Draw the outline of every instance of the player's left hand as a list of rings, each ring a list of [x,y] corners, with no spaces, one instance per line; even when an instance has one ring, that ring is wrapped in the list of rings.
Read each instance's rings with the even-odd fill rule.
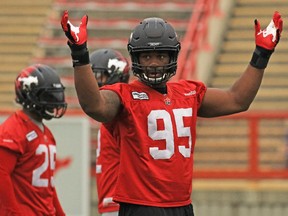
[[[281,14],[277,11],[275,11],[272,19],[268,26],[263,30],[261,30],[260,22],[259,22],[256,18],[254,22],[255,24],[255,39],[256,45],[265,49],[272,51],[274,51],[274,49],[278,43],[280,39],[282,30],[283,28],[283,21],[281,17]]]
[[[68,12],[69,11],[65,10],[62,16],[61,23],[62,28],[65,34],[69,41],[70,45],[72,44],[75,45],[80,45],[80,46],[86,43],[87,41],[87,30],[88,16],[86,15],[83,16],[81,20],[81,22],[79,26],[75,26],[69,21]]]

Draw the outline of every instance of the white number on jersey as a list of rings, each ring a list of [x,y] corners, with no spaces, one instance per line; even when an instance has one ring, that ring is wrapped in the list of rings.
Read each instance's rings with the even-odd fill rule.
[[[96,173],[101,173],[102,171],[102,165],[98,164],[97,163],[98,162],[97,159],[98,159],[100,155],[101,143],[101,135],[100,128],[99,128],[97,136],[97,142],[96,155]]]
[[[49,183],[49,179],[45,178],[41,178],[41,175],[48,170],[50,164],[50,169],[53,170],[55,170],[55,163],[56,157],[55,159],[56,153],[56,147],[55,145],[51,145],[47,146],[43,144],[40,144],[36,150],[36,155],[39,155],[44,154],[45,158],[44,161],[41,166],[40,166],[33,171],[32,180],[32,185],[36,187],[48,187]],[[52,175],[50,181],[52,186],[54,186],[54,180]]]
[[[151,139],[156,140],[166,140],[166,149],[161,150],[157,147],[150,147],[149,151],[151,155],[154,159],[170,159],[175,152],[174,133],[173,134],[172,116],[165,110],[152,110],[148,116],[148,135]],[[183,108],[181,109],[173,109],[173,113],[176,125],[176,133],[178,137],[188,137],[188,143],[189,147],[187,148],[184,146],[178,146],[179,151],[184,157],[189,158],[191,154],[192,142],[192,138],[190,130],[190,127],[184,127],[183,117],[192,117],[192,108]],[[157,120],[162,120],[164,124],[164,130],[158,130],[157,125]]]

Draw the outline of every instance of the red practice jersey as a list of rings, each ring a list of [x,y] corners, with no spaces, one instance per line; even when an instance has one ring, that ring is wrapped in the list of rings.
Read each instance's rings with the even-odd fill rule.
[[[98,209],[100,213],[109,212],[114,212],[119,210],[119,204],[114,202],[113,201],[113,197],[115,189],[118,173],[119,164],[120,158],[120,152],[119,145],[113,137],[109,129],[109,125],[105,124],[101,124],[100,128],[98,132],[98,138],[96,154],[97,157],[96,162],[96,179],[97,183],[98,199],[99,203],[98,205]]]
[[[55,216],[55,209],[53,203],[53,198],[55,190],[53,183],[53,175],[55,167],[56,147],[54,137],[48,128],[44,125],[44,133],[30,120],[30,118],[21,111],[18,111],[10,116],[0,127],[0,148],[8,149],[18,155],[16,164],[10,176],[13,187],[11,192],[11,187],[7,187],[7,194],[14,192],[16,199],[16,203],[17,203],[21,213],[28,216]]]
[[[197,113],[199,109],[206,91],[206,86],[200,82],[182,80],[177,83],[167,83],[167,94],[162,94],[152,89],[139,81],[135,81],[129,84],[118,83],[118,84],[104,86],[102,89],[111,90],[117,93],[120,98],[123,108],[120,113],[111,124],[114,125],[114,133],[118,135],[120,146],[120,163],[116,188],[114,197],[114,201],[130,203],[142,205],[162,207],[174,207],[187,205],[191,203],[193,159],[196,131],[196,127]]]

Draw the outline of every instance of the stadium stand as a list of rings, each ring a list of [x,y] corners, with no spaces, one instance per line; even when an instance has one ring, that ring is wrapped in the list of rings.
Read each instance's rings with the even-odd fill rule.
[[[273,55],[266,70],[263,82],[258,94],[249,111],[250,117],[234,118],[223,118],[212,120],[198,119],[197,140],[195,159],[195,175],[202,178],[209,176],[206,181],[202,179],[194,181],[194,187],[198,189],[193,194],[196,211],[204,215],[249,215],[253,216],[274,215],[287,215],[287,206],[278,199],[288,192],[285,182],[287,177],[287,117],[284,113],[287,109],[287,62],[285,58],[287,51],[287,37],[285,37],[286,28],[284,23],[283,37],[281,39],[281,44]],[[223,33],[223,41],[219,44],[220,49],[215,61],[209,84],[213,87],[227,88],[243,71],[250,60],[254,47],[253,20],[256,18],[260,20],[263,28],[271,21],[271,14],[278,9],[284,16],[288,5],[287,1],[281,0],[272,1],[266,0],[236,0],[231,10],[226,29]]]
[[[226,32],[223,33],[223,40],[220,46],[221,47],[215,63],[209,86],[215,87],[226,88],[242,73],[250,59],[254,48],[254,31],[253,20],[256,18],[260,20],[263,28],[270,22],[272,13],[277,10],[283,13],[287,10],[288,2],[283,0],[271,1],[266,0],[264,1],[254,0],[237,0],[232,9],[230,18],[228,22]],[[205,161],[206,165],[216,168],[218,163],[230,164],[231,168],[236,166],[240,168],[246,165],[249,160],[247,153],[249,140],[247,140],[249,133],[248,121],[237,121],[233,120],[225,120],[214,123],[210,122],[200,122],[198,132],[198,143],[196,147],[199,152],[205,151],[204,156],[199,153],[195,155],[197,161],[210,158]],[[255,99],[249,110],[255,112],[272,110],[285,111],[288,107],[287,99],[288,94],[287,75],[288,68],[287,55],[287,37],[283,36],[281,39],[281,44],[271,58],[269,66],[266,70],[262,85]],[[260,132],[259,136],[260,150],[260,163],[263,168],[268,168],[272,169],[277,168],[285,168],[285,147],[287,128],[285,119],[275,119],[268,122],[262,121],[259,127]],[[215,156],[208,157],[213,151]],[[206,155],[208,148],[211,153]],[[217,151],[213,148],[218,148],[222,149]],[[282,34],[285,35],[285,27]],[[238,154],[232,154],[233,151]]]
[[[228,87],[234,79],[242,72],[247,63],[251,59],[251,54],[254,48],[253,20],[256,18],[261,20],[262,27],[270,22],[272,12],[278,10],[285,14],[288,8],[288,2],[283,0],[272,1],[246,0],[236,0],[234,9],[231,12],[231,18],[228,24],[228,28],[223,40],[222,48],[217,60],[213,77],[211,80],[211,85],[217,87]],[[256,99],[252,104],[251,109],[256,110],[269,110],[274,109],[287,110],[288,106],[287,99],[288,93],[287,76],[288,63],[287,61],[288,41],[285,35],[286,30],[284,24],[283,36],[281,39],[281,44],[273,55],[266,71],[262,85]]]
[[[18,74],[20,70],[28,65],[37,48],[37,40],[43,29],[47,17],[50,12],[52,0],[41,1],[35,0],[24,0],[6,1],[0,1],[1,12],[0,17],[0,47],[1,45],[0,55],[0,110],[10,110],[15,108],[14,99],[14,89],[13,84],[16,74]]]

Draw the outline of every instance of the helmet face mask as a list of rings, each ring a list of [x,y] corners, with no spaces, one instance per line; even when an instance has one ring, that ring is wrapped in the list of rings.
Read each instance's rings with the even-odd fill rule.
[[[99,88],[100,87],[106,84],[107,82],[107,80],[109,76],[109,74],[107,70],[103,68],[92,67],[92,70],[96,79],[98,83]]]
[[[131,58],[132,64],[132,70],[135,76],[137,76],[140,80],[148,85],[153,86],[165,83],[173,76],[175,75],[177,67],[177,60],[178,56],[181,46],[176,33],[173,27],[162,19],[154,17],[145,19],[137,26],[131,34],[127,47]],[[146,66],[139,64],[139,55],[144,52],[168,52],[170,60],[168,64],[164,65],[165,66],[161,65],[162,69],[162,76],[153,79],[149,75],[149,71]],[[159,70],[158,66],[154,67],[154,71]]]
[[[134,66],[142,73],[137,73],[137,76],[145,83],[152,86],[157,85],[158,85],[169,80],[175,73],[176,72],[169,72],[173,66],[170,66],[169,68],[170,63],[169,65],[153,67],[149,66]]]
[[[119,82],[123,82],[127,83],[129,79],[130,74],[129,73],[130,69],[129,64],[126,58],[119,52],[112,49],[100,49],[91,53],[90,58],[90,59],[92,70],[97,80],[100,87],[104,85],[117,83]]]
[[[65,97],[64,92],[65,88],[61,82],[59,77],[53,69],[45,65],[37,64],[28,67],[21,71],[17,77],[15,83],[16,102],[23,106],[23,108],[29,111],[34,113],[44,119],[49,120],[53,118],[59,118],[63,116],[66,111],[67,107],[67,103],[65,101]]]
[[[139,71],[139,73],[136,73],[136,77],[137,75],[142,81],[148,85],[154,86],[159,85],[163,83],[166,83],[174,74],[175,76],[175,62],[171,63],[170,58],[171,60],[171,55],[169,52],[161,51],[160,52],[156,51],[157,52],[151,51],[144,51],[146,52],[141,52],[137,60],[138,63],[133,63],[135,71]],[[151,58],[156,58],[157,63],[151,63]]]

